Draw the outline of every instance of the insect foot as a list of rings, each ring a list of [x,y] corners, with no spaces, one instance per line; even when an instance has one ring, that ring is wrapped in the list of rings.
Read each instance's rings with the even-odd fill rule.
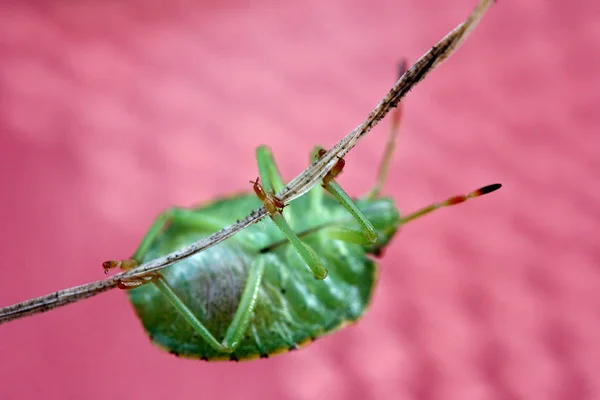
[[[125,260],[111,260],[103,262],[102,266],[105,274],[108,274],[111,269],[117,268],[121,268],[125,270],[132,269],[139,265],[138,261],[132,258]]]
[[[250,181],[253,185],[253,189],[256,194],[264,205],[271,216],[282,211],[286,204],[280,199],[273,194],[265,191],[263,187],[260,183],[260,177],[257,177],[255,181]]]

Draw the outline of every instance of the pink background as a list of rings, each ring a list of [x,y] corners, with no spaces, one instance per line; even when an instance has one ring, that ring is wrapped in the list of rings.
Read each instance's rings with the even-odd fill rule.
[[[600,142],[598,108],[600,101],[600,28],[597,1],[499,1],[460,52],[407,97],[404,128],[386,189],[404,211],[489,183],[503,182],[502,191],[408,225],[385,254],[376,297],[362,322],[297,352],[249,363],[211,363],[178,359],[151,346],[123,293],[116,290],[68,307],[0,326],[0,399],[136,399],[140,398],[273,399],[600,399],[600,228]],[[5,1],[0,9],[0,236],[1,250],[0,306],[104,277],[100,265],[104,259],[130,256],[156,213],[172,204],[186,205],[249,188],[248,180],[255,176],[254,146],[270,144],[288,180],[306,166],[309,150],[317,143],[330,146],[360,122],[395,81],[396,63],[403,55],[413,61],[471,12],[476,0],[376,1],[305,1],[287,5],[277,1],[60,1]],[[341,182],[351,194],[361,194],[371,187],[389,123],[388,119],[350,154]]]

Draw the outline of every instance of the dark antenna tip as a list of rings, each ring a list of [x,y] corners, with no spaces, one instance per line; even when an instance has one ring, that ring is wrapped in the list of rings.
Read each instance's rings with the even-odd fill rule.
[[[481,188],[477,191],[478,193],[478,195],[482,195],[490,193],[495,191],[501,188],[502,186],[501,184],[497,183],[495,184],[493,184],[485,186]]]

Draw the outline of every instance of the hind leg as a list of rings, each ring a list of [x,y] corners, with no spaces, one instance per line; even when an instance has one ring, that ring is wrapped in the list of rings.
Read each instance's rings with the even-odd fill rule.
[[[214,336],[183,302],[166,280],[161,274],[156,274],[152,282],[155,286],[178,312],[190,325],[212,348],[221,353],[232,353],[238,347],[245,332],[249,324],[255,308],[261,282],[268,256],[259,256],[252,262],[247,280],[238,307],[222,341],[220,343]]]

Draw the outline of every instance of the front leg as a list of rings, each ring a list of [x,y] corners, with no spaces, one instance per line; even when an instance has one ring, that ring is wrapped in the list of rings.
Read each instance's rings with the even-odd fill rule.
[[[124,270],[128,270],[138,266],[152,245],[159,234],[163,231],[165,227],[174,222],[180,224],[185,225],[200,231],[212,232],[222,229],[227,223],[205,214],[198,213],[196,210],[179,207],[173,207],[162,212],[153,222],[150,228],[142,240],[140,244],[131,258],[123,260],[110,260],[103,263],[104,272],[107,273],[114,268],[120,268]]]
[[[305,262],[312,272],[316,279],[326,279],[328,272],[312,248],[300,240],[286,220],[283,216],[281,212],[286,205],[277,197],[273,193],[277,186],[283,185],[274,160],[269,150],[265,147],[259,147],[257,150],[257,159],[259,167],[260,178],[255,181],[251,181],[254,191],[267,210],[271,219],[288,239],[290,243]],[[261,185],[260,180],[262,177],[265,187]]]

